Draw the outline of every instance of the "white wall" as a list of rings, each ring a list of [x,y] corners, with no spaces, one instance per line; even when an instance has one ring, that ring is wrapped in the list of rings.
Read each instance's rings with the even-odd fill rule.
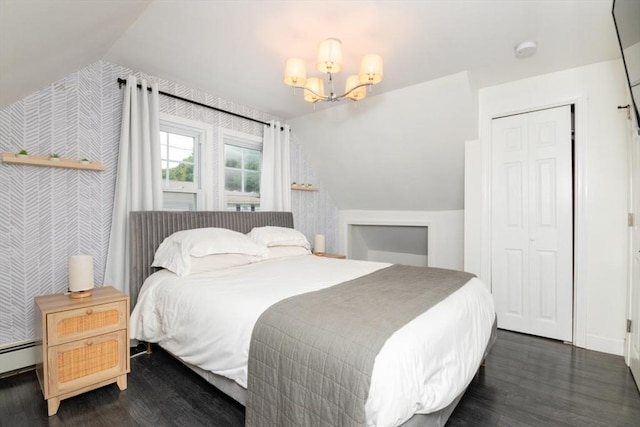
[[[477,135],[477,107],[475,90],[468,74],[463,72],[375,96],[375,86],[370,98],[358,103],[345,103],[291,120],[292,134],[307,154],[310,163],[340,209],[429,211],[463,209],[464,141]]]
[[[483,192],[481,204],[476,200],[466,213],[465,225],[468,238],[466,243],[467,265],[478,270],[479,276],[490,284],[490,217],[489,206],[490,124],[493,117],[571,103],[576,103],[576,165],[577,171],[576,192],[575,305],[576,319],[574,341],[578,346],[623,355],[625,332],[627,277],[627,232],[628,156],[626,111],[615,108],[626,103],[626,90],[622,62],[618,60],[595,64],[481,89],[479,95],[481,160],[473,143],[469,144],[468,160],[475,159],[482,162],[482,184],[474,183],[466,190]],[[471,211],[478,208],[478,203],[482,206],[480,212]],[[478,165],[470,165],[472,170]]]

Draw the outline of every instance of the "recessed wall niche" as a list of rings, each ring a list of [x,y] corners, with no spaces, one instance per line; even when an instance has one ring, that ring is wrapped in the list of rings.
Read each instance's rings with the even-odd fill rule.
[[[365,225],[351,224],[349,230],[350,252],[348,257],[352,259],[418,266],[428,266],[428,226],[380,225]]]

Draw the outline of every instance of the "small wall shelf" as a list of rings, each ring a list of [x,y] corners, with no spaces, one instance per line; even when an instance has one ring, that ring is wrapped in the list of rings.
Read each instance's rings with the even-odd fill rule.
[[[83,163],[77,159],[69,159],[61,158],[57,161],[50,160],[48,156],[40,156],[30,155],[27,157],[19,157],[14,153],[8,153],[6,152],[1,154],[2,162],[7,163],[38,166],[51,167],[67,168],[100,171],[104,171],[105,167],[100,163],[95,162]]]
[[[319,191],[319,188],[307,185],[293,184],[292,183],[291,188],[292,190],[307,191]]]

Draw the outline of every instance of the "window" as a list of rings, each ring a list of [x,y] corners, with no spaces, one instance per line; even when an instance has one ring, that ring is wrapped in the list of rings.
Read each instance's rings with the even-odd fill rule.
[[[213,128],[209,124],[160,113],[160,137],[163,187],[163,210],[215,210],[254,211],[260,208],[260,175],[262,159],[262,137],[220,128],[218,136],[217,151],[214,151]]]
[[[262,153],[262,139],[254,136],[222,129],[221,138],[224,154],[224,205],[226,210],[243,211],[255,211],[260,209],[260,180]]]
[[[205,209],[205,202],[203,170],[204,149],[207,136],[211,134],[210,128],[205,124],[163,114],[160,123],[160,134],[163,192],[163,210],[200,210]]]

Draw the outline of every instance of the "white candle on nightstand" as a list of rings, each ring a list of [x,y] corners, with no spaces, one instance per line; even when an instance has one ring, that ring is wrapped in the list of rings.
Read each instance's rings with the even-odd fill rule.
[[[315,235],[314,240],[314,253],[317,254],[323,254],[325,251],[325,236],[323,235]]]

